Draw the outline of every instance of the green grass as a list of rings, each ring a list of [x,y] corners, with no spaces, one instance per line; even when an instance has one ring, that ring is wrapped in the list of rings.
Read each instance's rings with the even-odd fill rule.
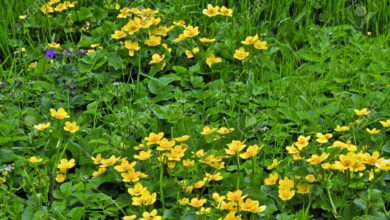
[[[9,219],[116,219],[130,213],[141,215],[143,211],[151,211],[151,206],[140,208],[131,205],[131,199],[126,190],[134,185],[121,182],[122,177],[113,168],[106,174],[95,179],[89,177],[97,168],[89,157],[102,153],[106,158],[112,155],[126,157],[131,161],[138,152],[131,147],[140,144],[149,133],[163,131],[168,139],[186,134],[191,136],[187,143],[189,148],[186,158],[193,152],[203,148],[209,154],[223,155],[227,144],[234,140],[243,140],[248,145],[264,145],[258,156],[251,160],[226,159],[226,167],[223,171],[224,181],[197,191],[197,196],[208,196],[217,191],[222,194],[236,189],[237,179],[243,192],[268,207],[262,215],[243,215],[243,219],[334,219],[337,212],[341,219],[356,217],[378,219],[389,216],[388,173],[382,171],[373,182],[353,176],[332,171],[331,180],[317,182],[312,195],[285,201],[279,200],[277,187],[265,186],[263,182],[270,172],[266,168],[275,158],[281,162],[275,170],[281,175],[291,177],[318,172],[318,177],[327,179],[326,172],[305,162],[295,162],[285,149],[301,135],[311,135],[311,144],[304,156],[308,159],[313,154],[328,152],[334,163],[341,152],[315,142],[315,132],[334,133],[334,140],[351,141],[361,150],[364,145],[369,145],[367,152],[378,151],[382,157],[389,159],[389,131],[378,123],[390,118],[389,92],[390,88],[389,1],[277,1],[213,1],[212,5],[224,5],[234,9],[233,17],[207,17],[201,13],[209,2],[192,0],[152,1],[119,1],[122,7],[126,5],[158,9],[162,15],[162,23],[183,19],[189,24],[199,25],[201,37],[218,38],[217,43],[204,46],[191,39],[177,46],[172,44],[173,51],[169,54],[160,49],[143,47],[134,58],[130,57],[110,35],[126,23],[115,18],[118,12],[114,9],[114,1],[87,0],[78,2],[75,9],[52,17],[43,15],[32,1],[2,1],[0,8],[0,82],[0,171],[4,171],[11,163],[15,168],[0,175],[8,180],[0,186],[0,218]],[[187,215],[186,219],[203,219],[194,214],[196,209],[178,205],[178,199],[189,195],[178,187],[176,180],[198,181],[204,171],[217,172],[199,163],[196,169],[179,167],[175,172],[169,172],[167,166],[154,158],[148,162],[139,162],[137,168],[151,177],[141,182],[159,195],[155,207],[170,220]],[[92,54],[56,58],[51,64],[40,49],[52,41],[59,42],[63,48],[86,49],[93,43],[101,43],[103,48]],[[257,34],[268,43],[268,51],[251,51],[251,57],[243,62],[233,59],[232,55],[246,36]],[[63,122],[51,118],[49,109],[63,107],[82,129],[73,135],[62,130]],[[58,162],[61,158],[76,159],[76,167],[71,170],[65,184],[54,182]],[[234,132],[216,141],[199,133],[206,126],[235,128]],[[162,72],[148,64],[153,53],[165,53],[169,61]],[[199,44],[202,52],[193,60],[186,59],[182,52]],[[210,69],[204,63],[211,51],[224,60]],[[372,113],[359,124],[353,110],[367,107]],[[36,167],[27,160],[32,156],[42,156],[48,163]],[[52,126],[44,132],[37,132],[32,126],[51,120]],[[336,125],[351,125],[351,131],[344,135],[333,132]],[[376,136],[367,135],[365,128],[379,128],[382,132]],[[27,21],[19,21],[18,16],[24,14],[28,16]],[[139,42],[143,41],[148,34],[139,34]],[[174,30],[168,41],[181,31]],[[35,69],[28,66],[33,62],[37,62]]]

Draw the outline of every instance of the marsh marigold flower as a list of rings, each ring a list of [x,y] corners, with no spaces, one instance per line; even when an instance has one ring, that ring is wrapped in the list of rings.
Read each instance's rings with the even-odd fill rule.
[[[239,202],[244,201],[242,200],[248,196],[246,195],[241,195],[243,194],[241,190],[237,189],[236,191],[232,192],[227,192],[226,196],[228,201],[235,202]]]
[[[305,136],[300,135],[298,138],[297,142],[294,143],[296,147],[300,150],[301,150],[305,147],[308,146],[310,138],[310,136],[305,137]]]
[[[55,42],[51,42],[50,44],[49,42],[47,46],[50,48],[55,49],[60,49],[61,48],[60,44]]]
[[[62,108],[60,108],[56,111],[55,109],[51,108],[50,110],[51,116],[57,119],[61,120],[63,119],[68,118],[70,117],[68,113]]]
[[[66,175],[64,174],[60,174],[62,173],[56,175],[56,181],[60,183],[64,182],[66,179]]]
[[[208,126],[206,126],[202,129],[204,130],[200,133],[203,135],[209,135],[213,133],[218,129],[214,128],[211,128]]]
[[[128,53],[130,57],[134,56],[135,52],[136,51],[140,50],[139,43],[135,41],[126,40],[124,43],[124,47],[128,49]]]
[[[370,112],[367,108],[363,108],[361,109],[354,109],[355,114],[358,116],[367,116]]]
[[[265,50],[268,49],[267,42],[267,41],[256,40],[253,45],[255,49],[261,50]]]
[[[220,57],[216,57],[213,53],[206,59],[206,63],[209,67],[209,68],[213,67],[211,66],[217,63],[221,63],[222,62],[222,58]]]
[[[244,48],[242,47],[238,48],[240,49],[235,50],[234,57],[236,59],[240,60],[244,60],[249,56],[249,52],[246,52]]]
[[[276,184],[279,177],[279,174],[277,173],[272,173],[264,180],[264,184],[267,185],[274,185]]]
[[[310,190],[310,185],[306,183],[304,184],[300,184],[302,183],[298,184],[297,189],[297,193],[300,194],[305,194],[310,193],[311,189]]]
[[[111,37],[115,39],[120,39],[125,37],[126,35],[127,34],[123,31],[119,30],[115,30],[114,34],[111,34]]]
[[[148,40],[145,41],[145,45],[146,44],[151,47],[153,47],[161,44],[161,37],[159,36],[150,36]]]
[[[329,154],[328,154],[324,152],[319,156],[315,154],[311,156],[312,157],[307,160],[311,165],[315,165],[321,163],[327,159]]]
[[[147,160],[151,158],[152,154],[151,152],[153,151],[149,150],[147,151],[141,151],[140,150],[139,155],[134,155],[134,159],[135,158],[139,160]]]
[[[158,133],[158,134],[151,132],[148,137],[145,137],[145,141],[147,141],[147,145],[156,144],[163,138],[164,134],[163,132]]]
[[[260,206],[258,201],[247,198],[244,203],[240,203],[240,210],[248,212],[255,213],[263,212],[266,208],[266,205]]]
[[[390,159],[382,159],[378,161],[375,165],[377,168],[383,171],[390,171]]]
[[[36,125],[34,125],[34,128],[40,131],[42,131],[49,127],[50,127],[51,123],[49,122],[45,123],[41,123]]]
[[[194,37],[198,35],[199,35],[199,27],[195,26],[196,27],[192,26],[187,26],[183,32],[183,34],[184,36],[189,38]]]
[[[319,143],[323,144],[328,142],[328,140],[334,135],[327,133],[328,134],[316,133],[316,137],[317,137],[316,141]]]
[[[223,5],[220,9],[220,15],[225,16],[232,17],[233,15],[233,10],[228,8],[224,6]]]
[[[130,216],[125,216],[121,219],[124,220],[134,220],[138,217],[136,215],[132,215]]]
[[[80,128],[77,124],[76,122],[65,122],[64,130],[69,132],[73,133],[77,132]]]
[[[256,145],[251,145],[253,146],[249,146],[246,151],[245,153],[240,154],[240,157],[244,159],[247,159],[255,156],[261,148],[260,148]]]
[[[225,148],[226,153],[230,155],[233,155],[239,152],[244,149],[245,146],[244,143],[238,140],[234,140],[230,143],[226,145],[230,148],[226,149]]]
[[[203,198],[200,199],[196,198],[192,198],[189,204],[190,205],[195,208],[199,208],[203,206],[207,201],[207,200]]]
[[[375,128],[372,129],[366,128],[366,131],[370,134],[372,135],[377,134],[381,131]]]
[[[152,56],[152,60],[148,63],[151,64],[157,64],[161,62],[165,57],[165,55],[161,55],[161,56],[158,54],[153,54]]]
[[[389,127],[390,127],[390,119],[385,120],[387,121],[380,121],[381,125],[386,128]]]
[[[277,159],[273,159],[272,165],[271,163],[268,167],[267,165],[267,170],[271,170],[275,168],[278,164],[279,163]]]
[[[213,7],[211,4],[208,4],[207,7],[208,8],[203,10],[203,14],[207,15],[208,17],[212,17],[218,15],[219,13],[219,11],[220,7],[218,6]]]
[[[258,39],[258,35],[257,34],[254,36],[247,36],[245,40],[240,42],[243,44],[246,45],[250,45],[255,43]]]
[[[43,159],[35,156],[31,156],[33,157],[30,157],[29,161],[32,163],[40,163],[44,160]]]
[[[157,215],[157,211],[158,210],[154,209],[150,212],[143,212],[142,217],[142,218],[139,219],[141,220],[161,220],[162,218],[162,217]]]
[[[312,174],[308,174],[305,178],[309,183],[313,183],[316,179],[314,175]]]
[[[198,40],[202,43],[208,43],[215,42],[215,38],[209,39],[211,38],[203,38],[205,37],[201,38]]]
[[[343,126],[337,125],[335,129],[333,130],[337,132],[341,132],[348,131],[349,130],[349,126]]]
[[[283,200],[284,201],[290,200],[294,197],[295,193],[295,190],[288,190],[284,189],[280,189],[279,188],[278,193],[279,198]]]

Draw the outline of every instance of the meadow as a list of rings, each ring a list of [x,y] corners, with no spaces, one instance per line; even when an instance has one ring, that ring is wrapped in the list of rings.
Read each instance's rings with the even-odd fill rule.
[[[390,218],[390,35],[389,30],[390,4],[388,0],[378,1],[254,0],[226,1],[172,0],[168,1],[86,0],[73,1],[53,0],[0,1],[0,41],[0,219],[25,220],[51,219],[194,220],[219,219],[223,220],[254,219],[288,220],[325,219],[381,220]]]

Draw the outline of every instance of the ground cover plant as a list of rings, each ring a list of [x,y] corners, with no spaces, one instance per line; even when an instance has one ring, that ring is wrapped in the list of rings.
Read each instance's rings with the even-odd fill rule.
[[[282,5],[271,1],[115,1],[2,1],[0,8],[3,15],[0,28],[0,219],[279,219],[389,219],[390,116],[389,105],[390,77],[390,54],[388,24],[389,1],[282,1]]]

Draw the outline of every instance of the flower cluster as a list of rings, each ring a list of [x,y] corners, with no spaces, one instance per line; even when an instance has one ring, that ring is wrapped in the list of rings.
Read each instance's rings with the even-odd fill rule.
[[[67,176],[66,175],[69,169],[73,168],[75,165],[75,160],[73,159],[68,160],[66,159],[61,159],[60,162],[57,167],[58,168],[58,172],[56,176],[56,181],[60,183],[64,182],[65,181]]]

